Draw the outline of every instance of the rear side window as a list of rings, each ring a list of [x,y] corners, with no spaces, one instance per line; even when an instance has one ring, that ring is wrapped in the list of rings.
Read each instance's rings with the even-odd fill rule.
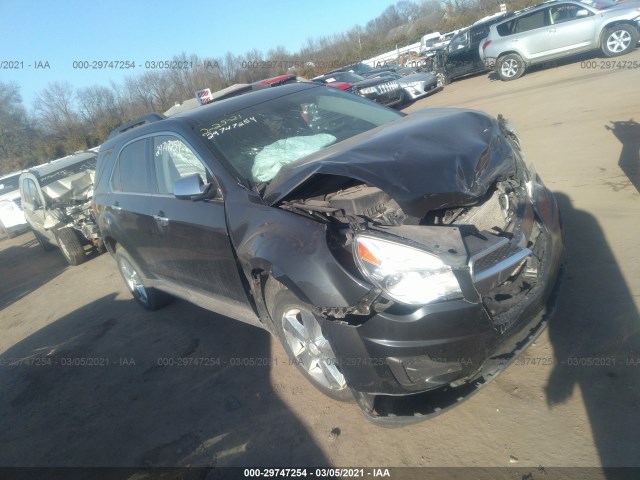
[[[108,165],[112,165],[111,158],[112,150],[101,150],[98,155],[97,159],[96,174],[95,183],[96,187],[96,191],[102,191],[106,190],[106,185],[109,180],[109,174],[108,172],[112,170]]]
[[[131,193],[149,193],[149,181],[147,159],[147,139],[142,139],[127,145],[120,153],[112,179],[112,187],[114,191],[119,191]]]
[[[515,25],[516,19],[497,25],[496,29],[499,35],[502,36],[506,36],[510,35],[515,32],[513,30]]]
[[[513,33],[520,33],[535,29],[545,27],[545,15],[546,9],[542,9],[537,11],[523,16],[515,20],[516,24]]]

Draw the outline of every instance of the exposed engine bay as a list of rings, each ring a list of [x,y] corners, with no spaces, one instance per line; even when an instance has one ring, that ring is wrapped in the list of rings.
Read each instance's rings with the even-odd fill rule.
[[[306,188],[313,196],[285,201],[280,204],[281,208],[311,217],[328,225],[329,242],[337,258],[344,264],[353,263],[352,246],[354,236],[361,232],[368,232],[399,237],[401,241],[438,256],[460,279],[471,278],[473,296],[468,291],[463,295],[466,300],[482,303],[497,330],[504,331],[510,327],[524,308],[523,300],[537,287],[542,275],[543,258],[548,239],[533,206],[529,190],[535,175],[527,170],[520,154],[511,157],[511,172],[497,177],[483,195],[471,201],[466,197],[460,206],[449,205],[424,211],[421,216],[409,215],[394,198],[375,186],[345,177],[327,176],[322,183],[323,188]],[[325,309],[322,314],[339,318],[352,314],[369,314],[368,307],[342,310]],[[393,308],[410,308],[405,305],[393,307],[393,300],[378,298],[371,306],[377,311]],[[514,133],[509,141],[515,153],[520,149]]]
[[[58,179],[42,187],[47,203],[44,225],[45,229],[60,229],[69,227],[78,231],[97,248],[101,248],[100,235],[98,227],[95,221],[91,207],[91,200],[93,196],[95,174],[95,170],[86,170],[67,177]]]

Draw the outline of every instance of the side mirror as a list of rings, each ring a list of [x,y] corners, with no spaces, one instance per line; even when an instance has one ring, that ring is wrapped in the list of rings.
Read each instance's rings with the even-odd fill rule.
[[[192,174],[176,180],[173,184],[174,196],[179,199],[197,201],[215,198],[220,196],[219,187],[215,181],[210,183],[204,184],[199,174]]]
[[[586,9],[581,9],[576,12],[576,18],[584,18],[588,16],[589,16],[589,11]]]

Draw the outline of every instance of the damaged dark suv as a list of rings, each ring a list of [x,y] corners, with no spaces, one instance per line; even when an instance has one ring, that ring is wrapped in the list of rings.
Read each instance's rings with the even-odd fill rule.
[[[420,392],[435,391],[458,400],[495,376],[540,332],[558,272],[563,248],[559,215],[554,197],[524,162],[517,137],[505,120],[469,110],[427,109],[407,115],[339,90],[308,84],[292,84],[235,97],[168,118],[156,114],[133,122],[116,131],[100,149],[97,170],[95,204],[102,236],[133,296],[147,309],[157,309],[175,295],[227,316],[265,328],[277,336],[293,361],[315,386],[335,399],[356,399],[370,419],[400,418],[387,401],[413,397]]]

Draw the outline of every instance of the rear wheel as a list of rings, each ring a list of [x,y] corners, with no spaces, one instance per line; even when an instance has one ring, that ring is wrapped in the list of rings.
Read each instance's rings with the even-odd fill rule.
[[[604,55],[608,57],[612,57],[626,54],[635,48],[638,41],[638,31],[633,27],[629,25],[617,25],[605,31],[601,41],[601,49]]]
[[[520,78],[524,72],[525,67],[522,58],[516,54],[508,54],[498,59],[496,63],[496,71],[502,81],[511,81]]]
[[[332,348],[328,341],[322,333],[320,324],[312,311],[310,306],[302,302],[286,288],[280,287],[271,299],[267,299],[267,306],[275,327],[276,332],[290,359],[310,382],[326,395],[340,401],[353,401],[353,397],[339,366]]]
[[[145,286],[142,278],[137,267],[127,252],[122,247],[117,247],[115,257],[119,270],[129,290],[133,296],[143,308],[153,311],[162,308],[171,301],[172,297],[167,294],[156,289]]]
[[[78,238],[77,234],[73,228],[68,227],[59,230],[55,232],[58,243],[58,245],[66,260],[70,265],[75,266],[85,262],[86,261],[86,257],[83,246]]]

